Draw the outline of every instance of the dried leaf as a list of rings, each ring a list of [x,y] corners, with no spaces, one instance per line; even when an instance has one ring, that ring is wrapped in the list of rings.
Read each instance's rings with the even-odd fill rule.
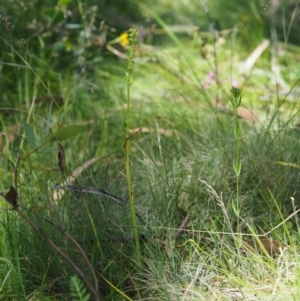
[[[271,256],[278,254],[280,254],[281,249],[282,249],[287,246],[285,244],[273,239],[269,238],[260,238],[259,241],[251,242],[245,242],[243,243],[243,247],[253,252],[255,252],[259,254],[265,254],[265,252],[269,254]]]
[[[53,95],[44,95],[46,96],[37,97],[35,101],[37,102],[35,103],[50,103],[54,102],[57,106],[62,106],[64,102],[63,98],[59,95],[51,96]]]
[[[252,122],[257,122],[259,120],[258,115],[258,113],[246,108],[240,107],[237,109],[237,113],[239,117],[245,120]]]
[[[3,129],[4,130],[0,132],[0,150],[2,153],[2,154],[6,153],[9,147],[9,144],[15,141],[17,137],[19,137],[20,128],[18,124],[13,124],[15,125],[5,126],[5,130]],[[2,111],[1,110],[0,119],[2,120],[4,112]]]
[[[59,168],[62,173],[65,173],[66,169],[65,153],[64,150],[63,146],[59,143],[57,141],[58,151],[58,164]]]
[[[48,208],[44,206],[40,206],[32,205],[33,206],[29,206],[28,208],[31,212],[35,212],[43,210],[48,209]]]
[[[239,107],[237,110],[237,115],[244,120],[245,120],[252,123],[259,122],[259,116],[258,112],[243,107]],[[214,100],[213,99],[212,104],[218,111],[231,115],[233,114],[232,110],[220,102]]]
[[[17,199],[17,192],[13,186],[11,186],[9,191],[7,193],[4,198],[8,202],[12,205],[13,209],[17,209],[18,208]]]
[[[129,130],[130,135],[131,134],[141,130],[144,133],[154,133],[158,132],[160,134],[171,137],[173,134],[175,132],[169,129],[164,129],[160,128],[156,129],[152,128],[143,127],[141,128],[134,128]]]
[[[160,166],[164,166],[164,163],[161,161],[154,161],[148,158],[144,158],[143,160],[142,158],[142,163],[148,165]]]

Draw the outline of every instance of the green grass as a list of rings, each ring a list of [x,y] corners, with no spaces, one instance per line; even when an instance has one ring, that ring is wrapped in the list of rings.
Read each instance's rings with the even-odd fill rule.
[[[95,299],[86,282],[93,283],[93,271],[99,281],[99,300],[298,300],[300,295],[298,255],[299,243],[299,132],[297,127],[299,107],[299,47],[281,42],[278,60],[283,78],[292,91],[286,91],[272,82],[271,47],[264,52],[249,75],[245,76],[239,69],[239,64],[244,61],[267,34],[265,12],[260,6],[242,6],[238,16],[236,0],[226,5],[213,0],[207,14],[200,3],[161,0],[139,5],[133,21],[138,22],[150,17],[164,33],[154,32],[154,45],[138,44],[130,77],[130,95],[125,91],[129,86],[126,79],[127,62],[115,56],[105,48],[88,46],[79,37],[82,32],[89,29],[101,19],[113,22],[113,12],[123,10],[124,16],[130,16],[130,10],[117,5],[110,7],[106,15],[93,18],[92,2],[68,6],[74,13],[70,21],[83,27],[50,36],[37,31],[22,48],[15,30],[4,31],[2,23],[1,36],[5,45],[1,58],[1,103],[0,172],[2,197],[0,201],[0,300],[87,300],[89,295]],[[127,201],[129,206],[120,206],[117,202],[100,195],[68,191],[59,200],[54,199],[52,186],[63,181],[87,161],[96,157],[101,157],[78,175],[72,184],[100,188]],[[64,149],[67,168],[63,171],[58,168],[57,145],[52,137],[61,126],[85,125],[84,131],[69,139],[59,141]],[[237,118],[238,112],[232,104],[232,81],[242,89],[241,107],[256,111],[260,121]],[[266,236],[282,244],[282,250],[274,257],[244,245],[258,243]],[[84,278],[37,232],[23,219],[22,214],[41,229],[84,273]],[[220,19],[220,29],[238,28],[236,35],[229,32],[215,36],[209,30],[209,18],[216,19],[227,8],[228,20]],[[65,19],[60,12],[56,20],[52,5],[49,1],[39,12],[37,19],[42,25],[45,14],[52,26]],[[12,210],[6,195],[12,185],[17,187],[20,210]],[[174,24],[199,25],[201,29],[193,34],[171,32]],[[68,36],[73,50],[59,52],[54,48]],[[106,33],[108,41],[118,37],[119,31],[92,31],[95,36]],[[190,218],[181,236],[174,241],[174,236],[188,214]],[[124,152],[125,138],[139,130],[143,130],[132,136],[126,159]],[[10,11],[8,15],[15,16],[15,26],[21,26],[24,16]],[[233,162],[242,164],[238,174]],[[134,194],[134,201],[129,202],[130,188]],[[33,143],[37,146],[44,144],[41,150],[34,150]],[[79,248],[63,231],[78,242]],[[255,33],[245,29],[258,27]],[[246,11],[251,11],[249,19],[245,18]],[[22,158],[16,171],[17,158]],[[88,266],[85,255],[94,268]]]

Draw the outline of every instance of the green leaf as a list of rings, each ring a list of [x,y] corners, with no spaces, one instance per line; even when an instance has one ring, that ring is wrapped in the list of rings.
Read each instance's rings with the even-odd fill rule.
[[[43,206],[32,205],[27,207],[29,211],[30,210],[31,212],[35,212],[45,210],[50,208]]]
[[[70,278],[70,291],[72,298],[72,300],[77,301],[86,301],[90,300],[90,295],[87,291],[87,290],[79,278],[75,275]]]
[[[70,125],[72,126],[67,126],[60,129],[54,135],[58,141],[62,141],[74,137],[86,129],[87,128],[83,125]]]
[[[65,50],[65,44],[63,42],[59,41],[53,44],[53,51],[61,51]]]
[[[43,153],[49,153],[57,150],[57,148],[49,148],[43,147],[39,149],[38,152]]]
[[[34,132],[32,128],[29,124],[25,123],[24,123],[23,127],[25,132],[25,136],[29,145],[31,149],[35,149],[36,147],[36,140]]]
[[[236,175],[237,176],[239,176],[241,172],[241,169],[242,165],[241,160],[240,160],[235,161],[234,159],[233,164],[233,168]]]
[[[241,136],[240,125],[238,119],[235,118],[234,121],[234,134],[236,138],[240,137]]]
[[[240,95],[239,100],[237,106],[239,107],[241,103],[241,99],[242,100]]]
[[[233,210],[237,217],[238,216],[240,215],[240,209],[237,208],[235,204],[235,200],[233,199],[232,198],[231,205]]]
[[[50,127],[52,114],[52,110],[53,100],[51,102],[47,116],[46,126],[45,131],[46,136],[48,136],[50,131]]]
[[[57,4],[61,6],[68,6],[71,2],[71,0],[58,0],[58,3]]]

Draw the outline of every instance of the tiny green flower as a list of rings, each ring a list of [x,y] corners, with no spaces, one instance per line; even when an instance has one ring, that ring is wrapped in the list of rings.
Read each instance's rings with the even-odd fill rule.
[[[239,98],[241,94],[242,90],[239,88],[233,86],[232,85],[231,92],[234,97],[235,98]]]
[[[130,43],[130,49],[127,61],[127,77],[130,76],[131,73],[133,68],[135,52],[135,48],[137,44],[137,33],[136,29],[132,28],[128,30],[128,39]]]
[[[239,88],[232,86],[231,90],[231,94],[232,94],[234,98],[233,101],[231,98],[231,102],[234,109],[236,109],[240,106],[241,102],[241,94],[242,90]]]

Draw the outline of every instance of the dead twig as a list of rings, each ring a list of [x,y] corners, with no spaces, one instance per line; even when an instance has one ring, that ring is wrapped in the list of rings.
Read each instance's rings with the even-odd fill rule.
[[[105,191],[105,190],[93,187],[80,186],[76,185],[66,185],[62,186],[58,185],[54,185],[50,188],[58,190],[67,190],[75,192],[85,193],[101,195],[113,200],[122,205],[125,206],[128,204],[127,201],[124,200],[110,193]]]
[[[191,216],[191,215],[188,214],[182,222],[178,228],[177,231],[173,237],[172,236],[172,241],[175,242],[183,233],[184,232],[187,225],[190,220]],[[161,246],[165,247],[169,244],[167,243],[169,242],[158,239],[155,241]]]
[[[240,66],[239,66],[241,73],[242,71],[244,75],[248,75],[253,68],[256,62],[262,54],[268,47],[270,45],[270,41],[265,39],[256,47],[256,48],[244,62],[240,63]]]
[[[188,214],[183,221],[179,227],[176,233],[173,237],[173,240],[176,241],[183,233],[184,232],[187,225],[191,217],[192,216]]]
[[[112,194],[102,189],[97,188],[93,187],[89,187],[77,185],[66,185],[62,186],[58,185],[54,185],[50,188],[57,190],[63,190],[61,191],[67,190],[80,193],[87,193],[99,195],[106,197],[113,200],[123,206],[127,206],[128,202],[127,201]],[[137,213],[135,213],[135,214],[142,223],[145,224],[145,223],[142,217]]]

